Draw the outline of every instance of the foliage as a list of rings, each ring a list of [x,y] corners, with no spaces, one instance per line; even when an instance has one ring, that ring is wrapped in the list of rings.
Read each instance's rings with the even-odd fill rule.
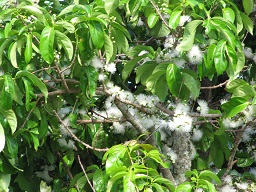
[[[0,5],[0,179],[0,191],[147,191],[194,191],[202,189],[206,191],[227,190],[254,190],[255,174],[255,133],[256,93],[255,87],[256,70],[255,38],[254,30],[255,4],[253,0],[234,1],[224,0],[161,0],[157,1],[151,0],[64,0],[60,1],[28,0],[11,1],[1,0]]]

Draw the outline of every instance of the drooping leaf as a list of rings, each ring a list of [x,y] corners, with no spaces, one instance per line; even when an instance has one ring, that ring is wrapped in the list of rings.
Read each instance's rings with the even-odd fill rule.
[[[252,35],[253,35],[253,32],[254,24],[250,17],[245,14],[242,12],[240,12],[241,17],[243,21],[245,29]]]
[[[10,60],[13,67],[18,68],[17,61],[16,53],[17,51],[17,42],[13,42],[10,46],[9,48],[8,55],[9,60]]]
[[[26,46],[24,54],[26,63],[29,63],[32,57],[32,36],[31,34],[27,34],[26,41]]]
[[[226,103],[225,103],[221,106],[224,111],[223,115],[225,118],[229,118],[232,117],[240,112],[244,109],[249,105],[249,101],[248,103],[247,99],[239,97],[233,97],[233,98]]]
[[[17,119],[15,114],[13,110],[12,109],[8,109],[10,110],[1,111],[2,115],[6,118],[9,125],[11,129],[12,134],[16,131],[17,127]]]
[[[243,6],[246,13],[248,15],[253,11],[254,3],[254,1],[252,0],[242,0]]]
[[[113,50],[114,52],[113,48],[113,44],[110,38],[107,34],[104,33],[104,40],[105,44],[104,42],[104,47],[106,55],[106,63],[109,63],[113,55]]]
[[[169,25],[172,29],[176,29],[176,28],[178,25],[180,21],[180,17],[182,12],[181,10],[175,10],[175,12],[174,10],[170,16],[169,21]]]
[[[55,34],[57,39],[57,42],[58,40],[64,49],[70,61],[72,59],[73,55],[73,45],[71,41],[65,34],[60,32],[61,31],[55,30]]]
[[[194,43],[194,39],[197,27],[204,21],[200,20],[195,20],[191,22],[190,22],[185,26],[184,33],[182,41],[177,47],[176,49],[179,51],[189,51],[192,47]]]
[[[101,49],[104,43],[104,33],[102,27],[100,23],[96,21],[90,21],[92,22],[88,23],[90,33],[92,41],[94,45],[97,49]]]
[[[224,74],[222,73],[227,69],[227,65],[228,65],[226,60],[225,57],[225,51],[226,41],[224,40],[220,40],[222,41],[219,41],[215,49],[214,60],[216,70],[218,75]]]
[[[17,72],[16,76],[17,78],[20,77],[26,77],[30,79],[31,83],[32,83],[40,89],[43,94],[45,98],[46,101],[48,97],[48,91],[46,86],[38,77],[31,73],[27,71],[23,70],[18,72]]]
[[[45,61],[50,64],[53,62],[54,58],[54,51],[53,47],[54,41],[55,32],[54,28],[50,27],[51,26],[46,26],[43,30],[40,37],[40,44],[39,48],[42,56]]]
[[[159,17],[156,13],[152,13],[148,16],[147,21],[149,28],[153,28],[159,19]]]
[[[105,6],[104,6],[107,13],[108,14],[112,13],[118,6],[119,4],[119,0],[105,0]]]

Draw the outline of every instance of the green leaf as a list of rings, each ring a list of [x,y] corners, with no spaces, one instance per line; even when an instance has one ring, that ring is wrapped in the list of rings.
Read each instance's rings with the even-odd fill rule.
[[[243,21],[245,29],[252,35],[253,35],[253,30],[254,26],[253,21],[250,19],[251,18],[242,12],[240,12],[241,17]]]
[[[254,1],[252,0],[242,0],[243,6],[246,13],[248,15],[253,11],[254,3]]]
[[[143,54],[142,56],[138,56],[134,57],[134,58],[124,65],[124,68],[122,72],[122,79],[124,80],[128,79],[127,78],[130,74],[135,66],[141,59],[145,57]]]
[[[199,96],[200,90],[200,84],[199,80],[195,79],[194,77],[187,73],[183,72],[182,74],[184,81],[184,83],[191,93],[192,93],[194,100]]]
[[[102,27],[100,23],[96,21],[90,21],[92,22],[88,23],[90,33],[92,40],[92,41],[94,45],[97,49],[101,49],[104,43],[104,33]]]
[[[185,26],[184,33],[182,41],[177,47],[176,49],[179,51],[189,51],[192,47],[194,43],[194,39],[197,27],[204,21],[200,20],[192,20],[194,21],[190,22]]]
[[[236,88],[233,92],[232,97],[239,97],[244,98],[248,100],[255,96],[255,90],[252,88],[253,87],[247,84],[243,85],[242,85]]]
[[[232,23],[234,23],[235,18],[235,14],[233,10],[230,8],[224,8],[222,9],[223,17]]]
[[[167,68],[166,77],[168,86],[171,93],[176,97],[178,97],[185,100],[186,99],[189,97],[189,91],[187,87],[185,86],[183,78],[181,73],[178,67],[174,64],[169,64],[169,65]]]
[[[63,47],[70,61],[72,59],[73,55],[73,46],[71,41],[65,34],[60,32],[61,31],[55,30],[55,33],[57,41],[61,42],[60,43]]]
[[[249,101],[248,103],[247,99],[239,97],[234,97],[232,98],[226,103],[225,103],[221,106],[224,111],[223,116],[225,117],[223,118],[228,118],[232,117],[240,112],[244,109],[249,105]]]
[[[46,20],[43,12],[35,6],[30,5],[26,5],[26,6],[21,7],[21,9],[27,11],[31,14],[37,17],[39,21],[40,21],[45,24],[46,24]]]
[[[105,6],[104,6],[106,11],[108,15],[114,11],[118,6],[119,4],[119,0],[105,0]]]
[[[50,27],[51,26],[46,26],[43,30],[40,37],[40,44],[39,48],[42,56],[45,61],[50,64],[53,62],[54,58],[54,51],[53,47],[54,41],[55,32],[54,28]]]
[[[156,13],[152,13],[148,16],[147,21],[149,28],[153,28],[159,19],[159,17]]]
[[[186,192],[184,191],[188,192],[192,191],[193,187],[194,187],[194,183],[190,182],[185,182],[181,184],[176,188],[175,192]]]
[[[127,192],[132,192],[136,191],[136,185],[134,184],[135,176],[134,170],[130,169],[126,174],[124,177],[123,182],[123,190]]]
[[[199,175],[199,178],[201,179],[205,179],[208,180],[208,178],[212,179],[208,181],[212,182],[210,181],[213,180],[219,185],[221,184],[221,182],[218,176],[214,173],[208,170],[206,170],[202,171]]]
[[[0,190],[1,192],[5,192],[9,191],[9,187],[11,179],[11,174],[8,174],[0,172]],[[0,141],[1,143],[1,138]]]
[[[32,83],[40,89],[43,94],[45,98],[45,101],[47,101],[48,95],[48,91],[46,86],[38,77],[31,73],[27,71],[22,70],[22,71],[17,72],[16,77],[16,78],[21,77],[26,77],[30,79],[31,83]]]
[[[248,158],[237,158],[237,163],[236,163],[238,167],[247,167],[251,166],[254,162],[254,157],[250,157]]]
[[[9,38],[7,39],[0,39],[0,45],[1,43],[0,48],[0,66],[2,63],[2,56],[5,50],[5,49],[9,44],[12,40],[13,39]]]
[[[12,108],[13,97],[14,95],[14,83],[12,77],[9,75],[4,75],[4,83],[1,96],[1,105],[2,109],[7,110]]]
[[[73,26],[74,25],[66,21],[62,20],[63,21],[59,21],[55,22],[56,27],[62,27],[66,29],[66,31],[67,29],[69,33],[74,33],[75,31],[75,27]]]
[[[32,57],[32,36],[31,34],[27,34],[26,41],[26,43],[27,41],[25,50],[24,54],[26,63],[29,63]]]
[[[175,10],[175,12],[174,10],[170,16],[169,21],[169,25],[172,29],[176,29],[176,28],[178,25],[180,21],[180,17],[182,12],[181,10]]]
[[[115,183],[115,182],[126,175],[128,173],[126,171],[122,171],[117,173],[112,177],[111,178],[108,182],[107,187],[107,188],[106,192],[110,192],[112,188],[112,187]]]
[[[228,65],[226,60],[225,57],[225,53],[226,41],[224,40],[220,40],[222,41],[219,41],[215,49],[214,60],[215,66],[217,73],[217,75],[220,75],[224,73],[227,68]]]
[[[167,186],[168,188],[171,192],[174,191],[174,187],[171,181],[167,179],[160,176],[159,176],[155,178],[154,179],[154,183],[159,183],[159,184]]]
[[[98,169],[94,172],[93,177],[93,185],[96,191],[99,192],[106,192],[107,188],[107,184],[108,178],[106,174],[100,169]]]
[[[104,47],[106,55],[106,63],[109,63],[113,55],[114,50],[113,49],[113,44],[110,38],[107,34],[104,33],[104,40],[105,44],[104,42]]]
[[[93,97],[96,91],[98,77],[98,73],[96,69],[94,67],[90,66],[86,66],[84,69],[84,73],[85,74],[81,75],[80,80],[81,84],[81,88],[84,94],[89,98]]]
[[[15,42],[11,44],[8,51],[8,57],[11,62],[12,66],[16,68],[18,68],[17,61],[16,52],[17,52],[16,48],[17,50],[17,42]]]
[[[0,152],[4,149],[5,145],[5,135],[3,127],[1,123],[0,124]]]
[[[16,131],[17,127],[17,119],[15,114],[13,110],[12,109],[8,109],[10,110],[1,111],[2,115],[6,118],[11,129],[12,134]]]

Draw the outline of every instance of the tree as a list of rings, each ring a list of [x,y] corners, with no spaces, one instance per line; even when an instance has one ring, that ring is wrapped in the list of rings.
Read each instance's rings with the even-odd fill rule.
[[[217,191],[236,191],[255,191],[255,164],[256,156],[254,135],[256,110],[255,84],[256,72],[255,67],[256,57],[252,50],[255,45],[253,26],[255,4],[252,0],[242,1],[161,0],[157,1],[149,0],[95,0],[33,1],[29,0],[11,1],[3,0],[0,4],[1,8],[0,17],[1,24],[0,35],[0,91],[0,187],[1,191],[110,191]]]

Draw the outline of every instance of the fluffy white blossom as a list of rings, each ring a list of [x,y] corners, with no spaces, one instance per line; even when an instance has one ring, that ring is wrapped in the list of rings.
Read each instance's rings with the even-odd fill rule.
[[[122,116],[122,114],[120,110],[115,106],[114,106],[112,107],[111,107],[107,109],[106,110],[108,117],[110,117],[121,118]]]
[[[176,116],[177,115],[181,114],[185,114],[189,113],[190,109],[191,108],[187,105],[182,103],[178,103],[175,108],[174,111]]]
[[[180,18],[179,26],[183,26],[186,22],[190,22],[191,20],[190,16],[186,15],[182,16]]]
[[[119,134],[124,134],[125,132],[125,126],[124,125],[119,123],[120,122],[113,122],[113,129],[114,127],[113,132]]]
[[[221,192],[236,192],[236,189],[228,185],[226,185],[221,188]]]
[[[58,143],[59,143],[61,147],[65,148],[72,149],[75,147],[74,142],[74,141],[70,139],[69,138],[68,143],[65,138],[60,138],[59,140],[58,138]]]
[[[232,177],[229,175],[228,175],[223,179],[226,183],[230,183],[232,181]]]
[[[235,183],[237,187],[238,188],[242,190],[246,190],[248,187],[248,183],[244,182],[240,183]]]
[[[92,62],[91,60],[91,64],[94,68],[98,69],[102,69],[103,68],[103,64],[99,57],[95,57],[97,56],[93,57]]]
[[[221,99],[220,102],[221,106],[222,105],[228,102],[228,100],[226,99]]]
[[[194,141],[198,141],[201,140],[202,136],[203,136],[203,132],[202,131],[198,129],[194,129],[193,132],[192,138],[190,138]]]
[[[114,63],[110,63],[106,65],[105,68],[106,71],[112,73],[110,74],[114,74],[116,71],[116,64]]]
[[[143,26],[144,24],[140,16],[137,23],[137,26]]]
[[[183,68],[185,66],[186,62],[184,59],[175,58],[173,61],[173,63],[175,63],[178,68]]]
[[[176,38],[171,35],[170,35],[166,37],[164,45],[165,48],[169,48],[173,47],[174,44],[176,40]]]
[[[188,51],[187,55],[190,63],[192,64],[196,64],[195,65],[200,63],[201,61],[202,63],[203,55],[203,54],[201,50],[198,45],[193,45],[193,46],[190,51]]]
[[[98,77],[99,82],[100,81],[104,81],[106,79],[106,75],[102,73],[100,73]]]
[[[236,120],[229,118],[224,118],[222,122],[225,127],[228,128],[236,128],[241,126],[242,124],[243,126],[244,121],[240,118]]]
[[[256,105],[249,105],[246,109],[242,111],[245,116],[246,120],[246,122],[248,122],[252,121],[256,113]]]
[[[208,114],[209,110],[209,108],[207,102],[203,100],[197,100],[197,102],[199,106],[198,109],[197,107],[198,112],[199,110],[201,115],[205,115]]]
[[[169,157],[172,161],[174,164],[177,159],[177,154],[170,148],[169,148],[167,153],[167,157]]]
[[[250,58],[250,59],[254,57],[254,54],[252,53],[252,49],[248,47],[246,47],[245,49],[244,47],[243,53],[244,51],[244,55],[248,58]]]
[[[178,130],[184,132],[190,132],[192,128],[192,124],[193,120],[190,116],[186,115],[180,115],[173,117],[173,118],[172,122],[170,119],[168,122],[168,126],[170,130]]]

